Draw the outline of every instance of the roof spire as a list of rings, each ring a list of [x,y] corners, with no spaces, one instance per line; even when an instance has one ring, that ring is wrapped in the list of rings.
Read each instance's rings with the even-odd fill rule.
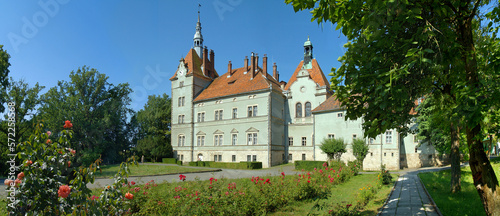
[[[202,27],[201,28],[200,15],[200,10],[201,4],[199,4],[198,7],[198,20],[196,26],[196,31],[193,39],[194,45],[194,49],[200,58],[203,58],[203,52],[202,54],[203,46],[203,39],[201,31]]]
[[[302,68],[307,69],[311,69],[312,67],[312,66],[311,62],[313,58],[313,47],[311,42],[309,39],[309,34],[307,40],[304,44],[304,63]]]

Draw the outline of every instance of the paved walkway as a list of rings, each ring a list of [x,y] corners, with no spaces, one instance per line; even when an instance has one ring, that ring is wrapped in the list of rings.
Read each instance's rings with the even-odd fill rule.
[[[399,176],[393,191],[379,215],[383,216],[394,215],[426,215],[439,216],[429,197],[425,191],[417,175],[418,171],[413,171]]]

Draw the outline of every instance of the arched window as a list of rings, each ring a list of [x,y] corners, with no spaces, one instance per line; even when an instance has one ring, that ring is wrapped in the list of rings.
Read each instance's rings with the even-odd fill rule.
[[[296,104],[296,117],[302,117],[302,105],[300,102]]]
[[[310,102],[306,102],[305,105],[305,117],[307,117],[311,116],[311,104]]]

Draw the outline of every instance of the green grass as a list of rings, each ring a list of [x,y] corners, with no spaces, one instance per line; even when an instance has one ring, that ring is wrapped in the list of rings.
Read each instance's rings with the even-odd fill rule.
[[[313,208],[316,204],[327,203],[330,205],[341,204],[355,204],[357,195],[359,192],[360,187],[366,186],[369,184],[373,186],[376,178],[377,180],[377,175],[371,174],[361,174],[351,178],[350,180],[342,184],[333,186],[331,194],[327,199],[305,202],[304,201],[291,203],[287,206],[276,212],[272,213],[272,215],[307,215],[316,213]],[[391,191],[397,176],[393,174],[393,182],[388,185],[384,185],[363,209],[360,215],[377,215],[378,209],[382,208],[388,196]]]
[[[461,185],[462,189],[460,193],[451,194],[450,189],[451,171],[447,170],[438,172],[420,173],[419,176],[422,180],[431,196],[443,215],[458,215],[465,216],[463,215],[475,216],[486,215],[484,210],[478,193],[473,184],[472,175],[469,167],[463,167],[461,171]],[[499,177],[500,162],[492,160],[492,166],[498,179]]]
[[[130,176],[140,176],[157,175],[168,174],[185,173],[210,170],[206,168],[195,168],[179,166],[173,165],[175,166],[153,165],[141,164],[137,166],[134,165],[130,167],[130,172],[131,172]],[[102,174],[99,170],[95,173],[97,178],[109,178],[114,176],[118,172],[120,165],[118,164],[116,165],[105,165],[101,166]]]

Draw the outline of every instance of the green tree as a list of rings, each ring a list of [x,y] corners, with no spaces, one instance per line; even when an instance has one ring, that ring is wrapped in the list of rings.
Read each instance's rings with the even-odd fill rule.
[[[8,161],[7,154],[12,153],[8,150],[7,137],[13,138],[15,144],[19,144],[27,140],[33,131],[34,125],[37,114],[37,106],[39,106],[41,102],[39,95],[41,91],[44,87],[36,83],[34,87],[30,87],[27,83],[22,80],[15,82],[10,77],[10,84],[6,90],[7,94],[6,101],[14,103],[15,117],[14,131],[15,136],[8,136],[9,130],[7,113],[4,117],[5,119],[0,122],[0,133],[2,138],[0,142],[1,159],[4,161]],[[0,174],[7,174],[8,164],[2,163],[0,166]]]
[[[137,114],[137,122],[139,126],[139,131],[137,143],[137,150],[140,156],[142,155],[155,161],[159,161],[164,157],[173,157],[172,147],[170,141],[171,113],[171,100],[167,94],[162,95],[150,95],[146,104]]]
[[[340,161],[341,155],[346,152],[346,147],[347,145],[342,138],[335,138],[331,139],[325,138],[321,143],[320,149],[327,155],[329,159],[333,159],[339,161]]]
[[[96,160],[101,155],[104,162],[109,163],[115,163],[123,160],[123,152],[130,148],[130,140],[128,139],[127,116],[131,115],[132,111],[127,107],[131,101],[129,95],[132,91],[127,83],[123,84],[114,85],[108,82],[109,77],[93,69],[84,66],[76,71],[70,73],[70,81],[59,81],[56,87],[52,87],[49,91],[42,96],[42,105],[40,108],[41,117],[45,122],[48,128],[52,129],[56,137],[62,129],[61,126],[64,120],[69,120],[74,123],[74,132],[72,146],[71,147],[77,150],[76,165],[82,164],[88,165]]]
[[[490,0],[464,0],[458,1],[444,0],[388,1],[337,1],[333,3],[327,0],[286,0],[287,3],[292,3],[295,10],[312,9],[312,19],[319,23],[328,21],[336,25],[350,41],[344,46],[348,49],[340,59],[342,66],[338,69],[332,69],[332,87],[338,100],[347,108],[346,117],[350,119],[364,118],[363,128],[367,137],[374,137],[391,128],[397,128],[403,135],[407,133],[415,115],[410,111],[415,107],[414,101],[423,96],[450,88],[457,101],[453,111],[463,117],[462,122],[467,138],[469,153],[469,162],[474,180],[474,184],[482,201],[486,213],[490,215],[500,215],[500,187],[492,167],[486,155],[482,144],[483,134],[482,125],[487,111],[492,107],[498,107],[500,89],[492,82],[500,78],[499,68],[500,62],[497,40],[485,41],[486,48],[477,48],[477,43],[474,39],[474,30],[479,29],[480,23],[487,23],[488,31],[492,38],[497,38],[500,9],[497,2],[486,10],[485,5],[489,4]],[[485,55],[481,49],[489,50],[495,54]]]
[[[363,139],[361,138],[358,138],[354,139],[352,144],[353,150],[353,154],[356,158],[361,167],[362,167],[364,159],[368,153],[369,147],[368,143]]]
[[[0,113],[3,113],[5,110],[4,103],[7,103],[6,98],[7,100],[6,93],[7,95],[6,89],[9,85],[8,79],[10,63],[9,64],[10,55],[3,49],[3,45],[0,45]]]

